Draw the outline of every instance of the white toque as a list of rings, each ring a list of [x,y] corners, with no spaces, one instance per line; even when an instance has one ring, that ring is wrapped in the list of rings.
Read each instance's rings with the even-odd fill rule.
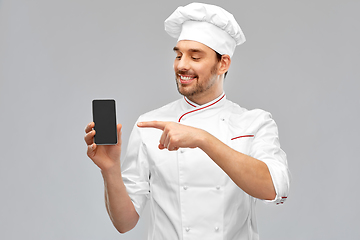
[[[192,3],[183,7],[181,6],[176,9],[165,21],[165,31],[171,36],[178,39],[178,41],[183,40],[191,40],[199,42],[211,48],[222,55],[227,53],[231,58],[235,50],[236,45],[239,45],[245,42],[245,37],[239,25],[236,21],[233,15],[218,6],[200,3]]]

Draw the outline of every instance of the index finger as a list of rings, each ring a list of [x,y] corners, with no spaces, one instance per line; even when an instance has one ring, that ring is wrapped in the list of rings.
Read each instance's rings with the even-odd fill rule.
[[[165,126],[166,126],[167,122],[159,121],[148,121],[144,122],[140,122],[136,125],[139,127],[148,128],[154,128],[162,130],[164,130]]]

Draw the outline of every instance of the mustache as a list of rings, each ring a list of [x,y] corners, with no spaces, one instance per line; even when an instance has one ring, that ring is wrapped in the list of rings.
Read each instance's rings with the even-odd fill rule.
[[[192,75],[197,77],[197,74],[191,71],[187,71],[179,70],[177,72],[176,70],[176,75],[180,75],[178,74],[183,75]]]

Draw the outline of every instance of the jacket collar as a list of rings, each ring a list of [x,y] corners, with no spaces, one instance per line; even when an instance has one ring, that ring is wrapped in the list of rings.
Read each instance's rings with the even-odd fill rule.
[[[179,119],[179,123],[183,117],[188,114],[190,114],[196,112],[203,111],[209,109],[213,109],[222,108],[220,107],[224,106],[226,97],[225,93],[222,93],[220,96],[213,100],[205,104],[201,105],[199,105],[189,100],[188,98],[184,97],[182,102],[183,108],[183,109],[185,112]]]

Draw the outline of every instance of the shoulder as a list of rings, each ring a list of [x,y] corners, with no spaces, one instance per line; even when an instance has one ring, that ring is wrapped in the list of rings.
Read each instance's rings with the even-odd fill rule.
[[[236,103],[233,102],[229,100],[227,100],[226,108],[229,110],[230,110],[232,117],[236,117],[247,118],[250,120],[250,119],[265,118],[271,117],[271,114],[268,112],[262,109],[253,109],[249,110],[245,108],[240,106]]]
[[[267,121],[271,119],[272,121],[272,116],[269,112],[262,109],[253,109],[249,110],[240,106],[239,105],[228,100],[227,107],[230,113],[229,120],[230,125],[234,126],[232,127],[237,127],[241,125],[242,128],[246,128],[252,126],[258,126],[258,127],[263,124]]]

